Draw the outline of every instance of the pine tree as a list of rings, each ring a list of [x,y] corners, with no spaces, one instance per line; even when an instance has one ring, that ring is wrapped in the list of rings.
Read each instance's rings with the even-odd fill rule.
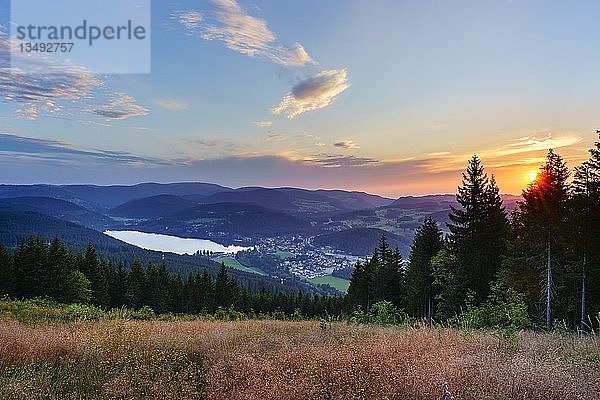
[[[30,298],[47,295],[45,283],[49,281],[48,275],[46,270],[47,258],[47,250],[45,242],[40,238],[30,237],[26,242],[18,246],[14,256],[15,274],[15,295],[18,297]]]
[[[108,286],[107,278],[105,275],[105,269],[98,257],[95,248],[90,244],[88,244],[79,268],[81,271],[91,283],[92,299],[93,304],[103,307],[108,307],[110,302],[110,296]]]
[[[110,275],[109,286],[110,289],[111,307],[119,308],[124,306],[128,302],[126,301],[127,279],[127,272],[126,272],[122,261],[119,261],[116,269],[113,269]]]
[[[566,283],[564,251],[566,207],[568,196],[567,180],[569,175],[568,169],[560,156],[551,149],[548,153],[546,162],[541,168],[536,181],[532,182],[523,193],[523,199],[513,221],[513,240],[511,256],[506,263],[506,270],[503,274],[511,287],[524,294],[529,307],[544,313],[546,326],[550,328],[552,321],[553,297],[557,288],[563,292]],[[540,294],[544,295],[543,307],[538,307],[537,300]]]
[[[8,295],[9,296],[15,296],[15,269],[13,255],[7,248],[0,244],[0,296]]]
[[[126,294],[127,305],[134,308],[139,308],[146,304],[145,292],[147,286],[145,270],[139,260],[135,260],[128,275],[128,282]]]
[[[460,208],[451,207],[451,212],[449,216],[451,222],[448,226],[451,232],[451,248],[458,261],[458,268],[463,270],[455,272],[466,279],[466,289],[474,292],[474,303],[482,304],[491,292],[491,284],[500,269],[502,256],[507,232],[507,219],[494,178],[488,179],[480,160],[477,156],[473,156],[469,162],[467,169],[463,176],[462,186],[458,188],[457,198]]]
[[[466,302],[468,290],[466,277],[464,275],[464,269],[460,267],[458,259],[453,251],[446,245],[436,256],[432,258],[431,263],[434,276],[434,288],[437,293],[435,297],[436,301],[436,306],[435,315],[438,320],[447,320],[460,313],[462,308]]]
[[[570,235],[573,239],[570,246],[571,250],[571,262],[573,273],[579,276],[580,281],[579,308],[579,326],[581,330],[587,330],[587,313],[588,309],[594,310],[600,308],[600,289],[592,283],[600,281],[600,141],[596,141],[595,148],[590,149],[590,158],[574,169],[574,178],[571,185],[572,197],[569,203],[569,226],[573,228]]]
[[[227,308],[233,304],[233,297],[231,291],[230,282],[228,274],[225,265],[221,262],[221,266],[216,278],[215,283],[215,302],[217,307]]]
[[[431,262],[442,248],[444,243],[442,237],[442,233],[437,224],[433,219],[427,218],[424,222],[417,230],[413,242],[406,275],[407,275],[408,309],[413,316],[423,318],[427,318],[430,322],[435,310],[435,298],[438,293],[433,286],[434,277]]]

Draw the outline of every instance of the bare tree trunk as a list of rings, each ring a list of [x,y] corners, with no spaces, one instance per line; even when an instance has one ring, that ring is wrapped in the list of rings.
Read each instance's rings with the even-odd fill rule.
[[[432,310],[431,297],[429,297],[428,300],[428,325],[431,326],[432,322]]]
[[[587,253],[585,248],[584,251],[583,257],[582,276],[582,282],[581,305],[581,316],[580,327],[581,331],[585,331],[585,327],[586,301],[586,277],[587,257]]]
[[[552,268],[551,245],[551,234],[550,229],[548,233],[547,246],[547,274],[546,297],[546,328],[551,329],[551,301],[552,295],[551,291],[552,281]]]

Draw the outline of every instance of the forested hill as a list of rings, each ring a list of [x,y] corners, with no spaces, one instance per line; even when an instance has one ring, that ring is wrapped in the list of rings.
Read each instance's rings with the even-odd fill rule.
[[[126,269],[130,268],[135,259],[145,263],[151,262],[155,264],[165,263],[169,271],[178,273],[182,276],[207,269],[214,277],[218,271],[219,264],[205,257],[182,255],[152,251],[130,245],[91,229],[66,221],[46,215],[31,211],[15,211],[7,209],[0,209],[0,244],[10,247],[15,248],[20,244],[26,242],[30,236],[40,237],[49,242],[56,237],[61,238],[69,249],[78,252],[84,251],[89,244],[94,246],[101,258],[111,262],[115,265],[122,260]],[[308,293],[334,293],[323,288],[316,288],[297,279],[289,278],[282,285],[280,280],[231,269],[230,274],[236,278],[240,284],[252,290],[258,290],[265,289],[273,291],[291,292],[302,291]]]

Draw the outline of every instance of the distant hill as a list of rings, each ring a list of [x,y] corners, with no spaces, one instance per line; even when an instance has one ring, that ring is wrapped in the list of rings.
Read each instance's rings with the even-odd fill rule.
[[[162,195],[153,196],[129,201],[111,210],[110,214],[115,216],[128,217],[134,217],[151,218],[169,215],[195,206],[197,203],[178,196],[162,194]]]
[[[232,203],[218,203],[197,206],[167,216],[153,219],[139,225],[141,229],[149,232],[164,233],[182,237],[214,239],[221,243],[228,244],[243,238],[278,236],[278,235],[307,233],[313,229],[308,222],[294,216],[281,212],[252,204]]]
[[[48,197],[66,200],[92,210],[103,213],[131,200],[166,194],[177,196],[188,195],[197,195],[208,196],[218,192],[233,190],[219,185],[204,183],[174,183],[168,184],[146,183],[130,186],[119,185],[107,186],[83,185],[0,185],[0,198],[23,197]]]
[[[101,231],[114,226],[114,221],[110,218],[101,214],[88,210],[82,207],[67,201],[53,198],[43,197],[18,197],[16,198],[10,198],[0,199],[0,209],[6,209],[18,211],[32,211],[51,216],[97,230]]]
[[[295,214],[307,214],[328,213],[347,210],[354,210],[375,207],[391,203],[392,199],[386,199],[382,197],[361,192],[347,192],[339,190],[311,190],[292,188],[274,188],[276,189],[253,187],[246,187],[226,192],[221,192],[205,198],[200,201],[206,204],[223,203],[225,202],[255,204],[263,207]]]
[[[436,208],[440,206],[458,205],[456,200],[456,196],[451,194],[444,194],[442,195],[409,196],[401,197],[396,200],[387,206],[394,208],[408,207],[429,208]]]
[[[320,235],[314,238],[313,245],[320,247],[328,246],[346,253],[358,256],[367,256],[371,255],[378,245],[382,235],[385,234],[389,246],[393,249],[397,247],[401,249],[405,248],[410,245],[404,238],[381,229],[373,228],[357,228]],[[406,253],[402,256],[408,256]]]

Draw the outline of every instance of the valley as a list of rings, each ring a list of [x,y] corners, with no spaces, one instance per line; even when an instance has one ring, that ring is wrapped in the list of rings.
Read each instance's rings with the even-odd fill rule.
[[[317,286],[335,292],[347,286],[348,273],[342,274],[338,271],[351,271],[356,262],[369,257],[383,233],[392,248],[398,248],[403,256],[407,258],[416,228],[428,217],[436,219],[444,231],[449,207],[457,205],[454,195],[436,195],[390,199],[365,193],[336,190],[310,190],[291,188],[269,188],[249,187],[236,189],[204,183],[187,183],[165,184],[148,183],[133,186],[41,185],[0,185],[0,213],[5,215],[4,233],[0,232],[3,244],[14,247],[29,229],[32,233],[38,219],[61,221],[63,228],[48,230],[67,242],[79,247],[88,242],[98,243],[97,233],[105,232],[106,242],[101,247],[114,254],[114,247],[127,244],[154,251],[159,262],[166,258],[179,260],[176,255],[187,258],[185,263],[217,265],[221,263],[244,274],[250,274],[287,285],[292,283]],[[509,210],[516,205],[516,196],[503,196]],[[7,218],[9,214],[20,218]]]

